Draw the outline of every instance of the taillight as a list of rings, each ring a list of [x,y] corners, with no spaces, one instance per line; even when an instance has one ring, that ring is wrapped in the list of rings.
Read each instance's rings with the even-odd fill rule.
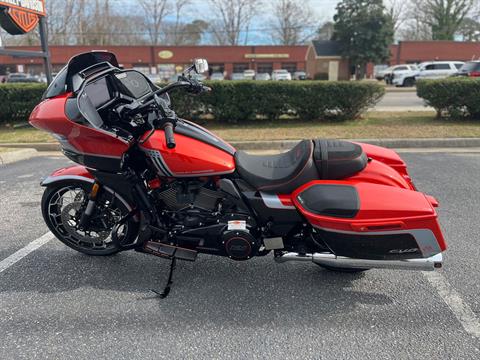
[[[472,77],[480,77],[480,71],[473,71],[469,73],[469,76]]]

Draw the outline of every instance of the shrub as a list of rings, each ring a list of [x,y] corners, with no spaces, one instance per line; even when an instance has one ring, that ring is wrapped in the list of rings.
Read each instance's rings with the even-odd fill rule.
[[[46,84],[35,84],[27,83],[25,84],[0,84],[0,124],[11,123],[28,120],[29,115],[35,106],[40,102],[42,94],[46,89]]]
[[[472,78],[450,78],[439,80],[421,80],[417,82],[417,95],[425,100],[426,104],[434,108],[437,112],[437,117],[467,117],[476,119],[480,119],[480,80]]]
[[[211,114],[217,121],[237,123],[243,121],[264,119],[275,120],[285,115],[298,117],[304,120],[318,120],[327,119],[340,120],[357,118],[364,111],[375,104],[384,94],[384,88],[378,84],[357,82],[293,81],[267,81],[263,82],[255,81],[224,81],[220,82],[205,82],[212,88],[212,92],[196,96],[192,96],[179,91],[171,94],[173,105],[179,116],[193,119],[203,114]]]
[[[181,118],[196,119],[203,115],[209,115],[218,121],[236,123],[249,120],[276,120],[283,116],[297,117],[303,120],[319,120],[326,119],[339,120],[356,118],[369,107],[375,104],[384,95],[384,87],[374,83],[348,82],[304,81],[285,81],[281,82],[269,81],[215,81],[206,83],[214,91],[195,96],[180,90],[171,93],[173,108]],[[45,85],[37,84],[5,84],[0,86],[0,123],[23,121],[27,120],[29,114],[40,100],[42,93],[45,89]]]

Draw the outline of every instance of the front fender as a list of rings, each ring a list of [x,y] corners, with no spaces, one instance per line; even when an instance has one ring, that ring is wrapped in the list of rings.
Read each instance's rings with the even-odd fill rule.
[[[51,175],[46,178],[41,182],[41,186],[48,186],[58,182],[66,181],[71,180],[78,181],[82,181],[90,183],[94,183],[96,178],[90,173],[86,167],[79,165],[74,165],[67,167],[58,169],[54,171]],[[134,208],[126,198],[126,197],[115,191],[110,187],[102,183],[103,188],[112,194],[120,200],[126,207],[130,211]],[[134,220],[138,221],[138,217],[134,216]]]
[[[46,186],[56,182],[67,180],[79,180],[88,182],[92,183],[95,181],[93,175],[88,171],[86,167],[79,165],[75,165],[66,167],[55,170],[51,175],[46,178],[41,182],[41,186]]]

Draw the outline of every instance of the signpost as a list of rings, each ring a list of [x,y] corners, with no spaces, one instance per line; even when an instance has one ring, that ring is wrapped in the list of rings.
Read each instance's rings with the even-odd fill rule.
[[[45,71],[48,83],[52,81],[52,71],[48,46],[46,23],[46,17],[45,0],[0,0],[0,27],[4,28],[9,33],[13,35],[21,35],[30,32],[39,24],[39,29],[41,44],[41,51],[30,51],[12,50],[0,48],[0,55],[6,55],[16,57],[40,57],[44,59]]]

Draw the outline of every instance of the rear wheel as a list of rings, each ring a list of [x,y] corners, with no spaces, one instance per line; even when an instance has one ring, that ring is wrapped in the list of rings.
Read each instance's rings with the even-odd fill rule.
[[[406,87],[413,87],[415,84],[415,79],[413,78],[406,78],[404,81],[403,86]]]
[[[47,187],[42,198],[42,214],[47,225],[52,232],[61,242],[77,251],[90,255],[102,256],[111,255],[121,250],[112,240],[111,233],[114,226],[119,220],[129,212],[127,206],[114,194],[104,189],[98,196],[93,214],[86,228],[79,228],[80,219],[85,209],[92,184],[80,181],[74,182],[63,182]],[[121,243],[131,243],[137,234],[138,224],[131,218],[116,231]]]

